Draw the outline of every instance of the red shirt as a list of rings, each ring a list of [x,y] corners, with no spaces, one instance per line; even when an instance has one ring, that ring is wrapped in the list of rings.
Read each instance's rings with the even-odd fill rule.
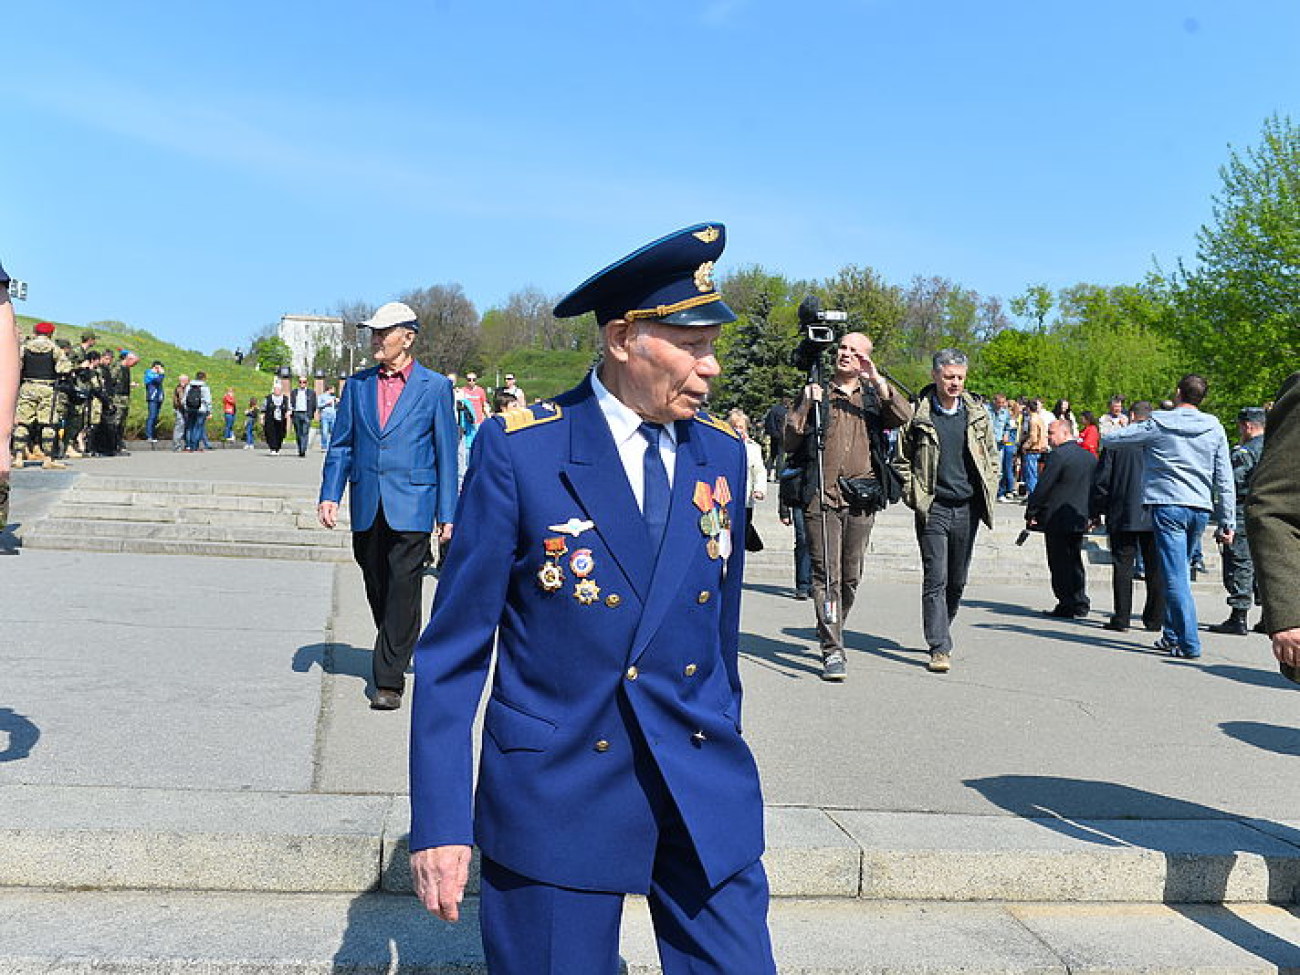
[[[408,380],[414,365],[413,359],[402,370],[395,372],[390,372],[381,367],[377,377],[379,422],[381,430],[385,426]]]
[[[226,393],[223,397],[223,413],[232,414],[236,413],[236,401],[233,393]]]
[[[1091,452],[1094,456],[1098,456],[1100,444],[1100,433],[1099,428],[1095,425],[1089,425],[1083,429],[1079,436],[1079,442],[1083,447]]]

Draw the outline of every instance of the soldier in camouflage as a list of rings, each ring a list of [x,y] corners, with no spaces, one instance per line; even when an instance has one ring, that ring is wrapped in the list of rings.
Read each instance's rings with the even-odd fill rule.
[[[1241,440],[1230,455],[1237,498],[1237,531],[1231,543],[1223,547],[1223,582],[1228,593],[1227,600],[1231,613],[1223,623],[1209,626],[1211,632],[1245,636],[1248,631],[1247,612],[1257,600],[1254,565],[1245,532],[1245,509],[1253,473],[1262,453],[1264,442],[1265,412],[1261,407],[1247,407],[1238,413],[1238,429]]]
[[[107,367],[104,371],[104,385],[113,407],[112,423],[114,431],[109,455],[128,455],[124,443],[124,433],[130,402],[130,393],[132,385],[130,370],[139,360],[138,356],[129,350],[121,350],[116,359],[110,359]]]
[[[12,430],[15,412],[20,369],[20,359],[18,353],[18,335],[12,306],[9,294],[9,276],[0,265],[0,531],[7,523],[9,506],[10,472],[11,457],[8,444]]]
[[[53,339],[54,324],[40,321],[35,327],[33,335],[23,342],[21,353],[21,382],[16,410],[13,440],[13,466],[21,467],[27,458],[40,460],[45,469],[60,468],[66,466],[56,461],[58,425],[56,381],[71,372],[71,364],[66,355]]]

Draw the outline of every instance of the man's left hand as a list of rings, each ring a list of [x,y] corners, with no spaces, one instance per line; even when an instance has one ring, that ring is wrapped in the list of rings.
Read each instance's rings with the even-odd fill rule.
[[[437,538],[440,544],[446,544],[450,542],[453,532],[453,523],[443,523],[438,527]]]
[[[1300,667],[1300,626],[1272,633],[1272,647],[1275,657],[1280,663],[1295,667]]]

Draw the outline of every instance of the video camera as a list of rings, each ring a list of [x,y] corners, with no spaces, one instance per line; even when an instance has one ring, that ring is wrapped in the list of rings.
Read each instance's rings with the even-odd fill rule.
[[[822,309],[820,298],[810,294],[805,297],[797,309],[802,336],[800,343],[793,351],[791,357],[792,364],[801,371],[810,372],[819,364],[822,353],[837,342],[834,328],[827,322],[848,322],[848,313],[843,311],[826,311]]]

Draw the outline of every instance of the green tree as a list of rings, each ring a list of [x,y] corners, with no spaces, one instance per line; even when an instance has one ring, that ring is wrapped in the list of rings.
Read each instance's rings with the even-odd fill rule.
[[[790,353],[798,342],[791,281],[755,266],[735,273],[723,281],[720,288],[728,305],[738,314],[738,320],[724,327],[718,343],[718,357],[724,370],[715,385],[712,397],[713,409],[720,414],[738,406],[750,416],[752,432],[773,402],[792,393],[803,381],[802,374],[790,364]]]
[[[1213,200],[1212,220],[1200,229],[1195,267],[1180,267],[1174,278],[1175,313],[1166,322],[1170,334],[1182,344],[1211,384],[1211,399],[1221,415],[1233,414],[1239,405],[1260,403],[1274,394],[1286,376],[1300,367],[1300,131],[1286,117],[1273,116],[1266,121],[1259,143],[1242,151],[1230,150],[1228,162],[1220,169],[1222,188]]]
[[[282,367],[292,365],[292,351],[286,342],[277,335],[269,335],[258,339],[254,344],[251,353],[257,364],[258,369],[264,372],[273,373]]]
[[[1046,328],[1046,319],[1054,305],[1055,297],[1052,291],[1043,284],[1035,284],[1027,287],[1025,292],[1010,299],[1008,303],[1011,312],[1018,317],[1029,320],[1035,329],[1043,332]]]

